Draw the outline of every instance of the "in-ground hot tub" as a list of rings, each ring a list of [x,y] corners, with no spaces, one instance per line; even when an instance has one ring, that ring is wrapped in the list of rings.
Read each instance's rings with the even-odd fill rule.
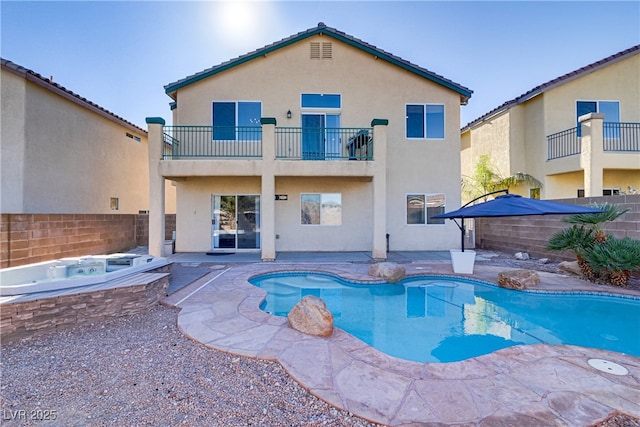
[[[0,296],[11,296],[86,286],[101,283],[135,273],[153,270],[168,264],[166,258],[127,253],[117,253],[108,255],[95,255],[71,258],[67,258],[22,266],[0,269]]]

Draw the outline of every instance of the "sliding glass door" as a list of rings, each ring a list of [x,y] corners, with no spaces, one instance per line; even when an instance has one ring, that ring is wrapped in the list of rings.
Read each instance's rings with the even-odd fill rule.
[[[302,158],[306,160],[316,160],[335,159],[341,157],[340,124],[340,115],[330,114],[302,114]]]
[[[233,250],[238,249],[260,249],[260,195],[212,195],[212,249],[216,250],[223,249]]]

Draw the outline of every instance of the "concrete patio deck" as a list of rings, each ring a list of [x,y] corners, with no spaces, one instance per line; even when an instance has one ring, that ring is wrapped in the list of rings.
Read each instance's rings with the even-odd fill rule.
[[[209,273],[165,299],[164,304],[180,307],[178,326],[184,334],[212,348],[240,355],[277,361],[308,391],[331,404],[374,422],[395,426],[414,425],[540,426],[587,426],[604,419],[617,410],[640,418],[640,358],[603,350],[570,346],[539,345],[510,347],[491,354],[454,363],[426,364],[394,358],[378,351],[338,328],[329,339],[308,336],[289,328],[286,318],[269,315],[258,309],[266,292],[247,283],[249,278],[258,274],[277,271],[324,271],[355,280],[371,280],[368,274],[369,264],[362,254],[355,253],[339,262],[327,255],[318,257],[302,256],[296,261],[279,259],[270,263],[232,259],[234,255],[218,256],[176,254],[169,259],[175,262],[193,263],[208,262]],[[408,275],[425,274],[453,274],[449,260],[438,253],[428,257],[423,253],[413,259],[405,255],[404,265]],[[540,272],[542,282],[539,288],[549,290],[573,290],[589,292],[600,289],[580,279]],[[624,366],[628,371],[628,375],[616,375],[596,370],[588,364],[588,359],[603,359]],[[476,264],[473,277],[493,282],[504,268]],[[640,297],[638,291],[621,291]],[[612,293],[613,288],[602,288],[605,292]]]

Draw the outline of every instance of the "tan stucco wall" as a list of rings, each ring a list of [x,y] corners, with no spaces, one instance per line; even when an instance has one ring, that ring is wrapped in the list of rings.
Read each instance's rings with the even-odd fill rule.
[[[206,178],[195,177],[177,182],[176,245],[176,252],[201,252],[211,250],[212,194],[233,195],[237,194],[248,195],[255,195],[260,194],[260,179],[256,177]]]
[[[67,99],[18,75],[2,69],[2,213],[39,213],[134,214],[149,209],[147,142],[146,132],[134,130]],[[175,213],[175,187],[167,186],[168,198],[167,213]],[[118,198],[119,210],[112,210],[109,202],[111,197]],[[140,137],[140,143],[128,137],[127,133]]]
[[[576,100],[601,100],[620,101],[620,121],[625,122],[638,122],[640,117],[640,66],[640,53],[621,61],[617,62],[546,91],[544,95],[545,101],[545,136],[576,126]]]
[[[174,112],[175,125],[211,125],[212,100],[225,101],[262,101],[262,117],[276,117],[277,125],[299,127],[301,123],[300,93],[337,93],[342,95],[341,127],[369,127],[373,118],[389,119],[386,156],[387,232],[391,234],[392,249],[447,249],[459,245],[456,225],[411,227],[406,226],[405,198],[407,193],[446,193],[448,209],[454,209],[460,206],[460,95],[452,91],[327,36],[316,36],[187,86],[177,91],[178,108]],[[405,140],[405,107],[407,103],[433,103],[445,105],[445,140]],[[342,199],[346,206],[357,206],[359,219],[370,221],[366,211],[371,209],[372,202],[359,203],[371,189],[371,177],[365,185],[353,180],[345,187],[346,196],[355,200]],[[333,60],[309,60],[309,42],[318,40],[331,42],[333,46]],[[371,233],[365,234],[356,242],[346,242],[344,247],[333,242],[321,243],[326,236],[319,236],[317,250],[340,250],[336,247],[370,248]],[[323,182],[329,186],[335,186],[335,178],[318,178],[301,181],[293,191],[305,192]],[[288,239],[286,232],[276,242],[277,250],[298,250],[300,244],[294,238]],[[331,175],[339,174],[340,162],[314,162],[314,166],[302,171],[302,175],[316,174],[316,168],[328,167],[327,163],[334,163]],[[184,203],[200,205],[204,202],[178,196],[178,219]],[[182,242],[178,248],[187,251],[199,251],[204,249],[192,242]],[[178,190],[197,194],[187,189],[191,180],[178,182]],[[202,229],[188,232],[189,236],[206,232],[203,224]],[[280,220],[278,216],[275,233],[280,234]],[[285,118],[287,110],[292,111],[292,119]],[[377,172],[363,171],[367,177]],[[373,155],[380,160],[382,152]],[[344,168],[345,176],[352,169]],[[203,198],[204,191],[199,193],[198,198]],[[276,170],[276,181],[281,183]],[[276,204],[276,213],[282,205]]]
[[[582,171],[572,172],[554,175],[550,175],[546,177],[546,199],[559,199],[563,197],[561,195],[572,194],[572,197],[577,197],[577,189],[584,189],[584,176]]]
[[[470,146],[462,156],[462,171],[470,169],[468,163],[482,154],[490,154],[501,173],[508,174],[526,172],[544,183],[541,193],[543,199],[575,197],[577,188],[584,188],[584,182],[579,184],[575,178],[580,170],[579,155],[547,162],[547,136],[576,126],[576,100],[611,100],[620,102],[620,121],[625,122],[640,122],[640,55],[635,55],[563,83],[514,106],[465,132],[469,134]],[[623,170],[640,170],[640,163],[634,153],[605,153],[604,165],[608,168],[619,168]],[[508,134],[501,123],[500,119],[508,121]],[[527,194],[529,190],[524,188],[513,191]],[[506,163],[505,155],[510,159]]]
[[[629,187],[630,187],[640,193],[640,170],[611,170],[605,169],[603,173],[603,188],[610,189],[618,189],[622,192],[626,193],[630,193]],[[640,159],[638,161],[640,164]]]
[[[282,177],[276,179],[276,194],[287,194],[289,200],[283,201],[276,201],[275,207],[276,215],[276,251],[366,251],[371,249],[372,241],[371,225],[373,216],[371,210],[371,189],[370,182],[362,179],[319,178],[296,178]],[[342,201],[342,225],[328,226],[302,225],[300,216],[301,204],[300,193],[340,193]]]
[[[1,72],[0,77],[0,161],[0,211],[4,213],[21,212],[23,204],[23,193],[24,179],[23,168],[25,152],[24,136],[25,130],[25,94],[26,88],[23,79],[11,73]]]

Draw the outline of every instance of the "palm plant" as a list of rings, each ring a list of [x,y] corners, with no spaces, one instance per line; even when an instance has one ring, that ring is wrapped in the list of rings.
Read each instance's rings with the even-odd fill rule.
[[[589,265],[585,258],[585,254],[593,247],[595,242],[593,230],[582,225],[573,224],[570,228],[564,229],[552,235],[546,247],[549,250],[559,251],[570,250],[575,254],[579,265],[583,274],[586,278],[591,279],[595,276],[595,272]]]
[[[604,211],[601,213],[577,214],[568,216],[564,221],[568,223],[588,226],[593,229],[595,234],[594,237],[597,242],[602,243],[606,242],[607,236],[601,226],[606,222],[613,221],[631,209],[628,208],[624,209],[617,205],[605,202],[600,204],[596,203],[592,204],[588,206]]]
[[[609,236],[604,243],[595,245],[589,250],[584,253],[584,257],[587,263],[603,277],[608,278],[609,282],[616,286],[626,286],[630,277],[632,271],[640,268],[640,241],[628,238],[618,239],[613,236]]]
[[[531,175],[525,173],[519,172],[510,176],[504,177],[500,173],[496,172],[488,155],[481,155],[478,159],[475,165],[474,174],[470,177],[465,177],[462,182],[462,189],[466,196],[472,199],[491,192],[501,189],[515,187],[524,183],[537,188],[542,188],[542,183]]]

